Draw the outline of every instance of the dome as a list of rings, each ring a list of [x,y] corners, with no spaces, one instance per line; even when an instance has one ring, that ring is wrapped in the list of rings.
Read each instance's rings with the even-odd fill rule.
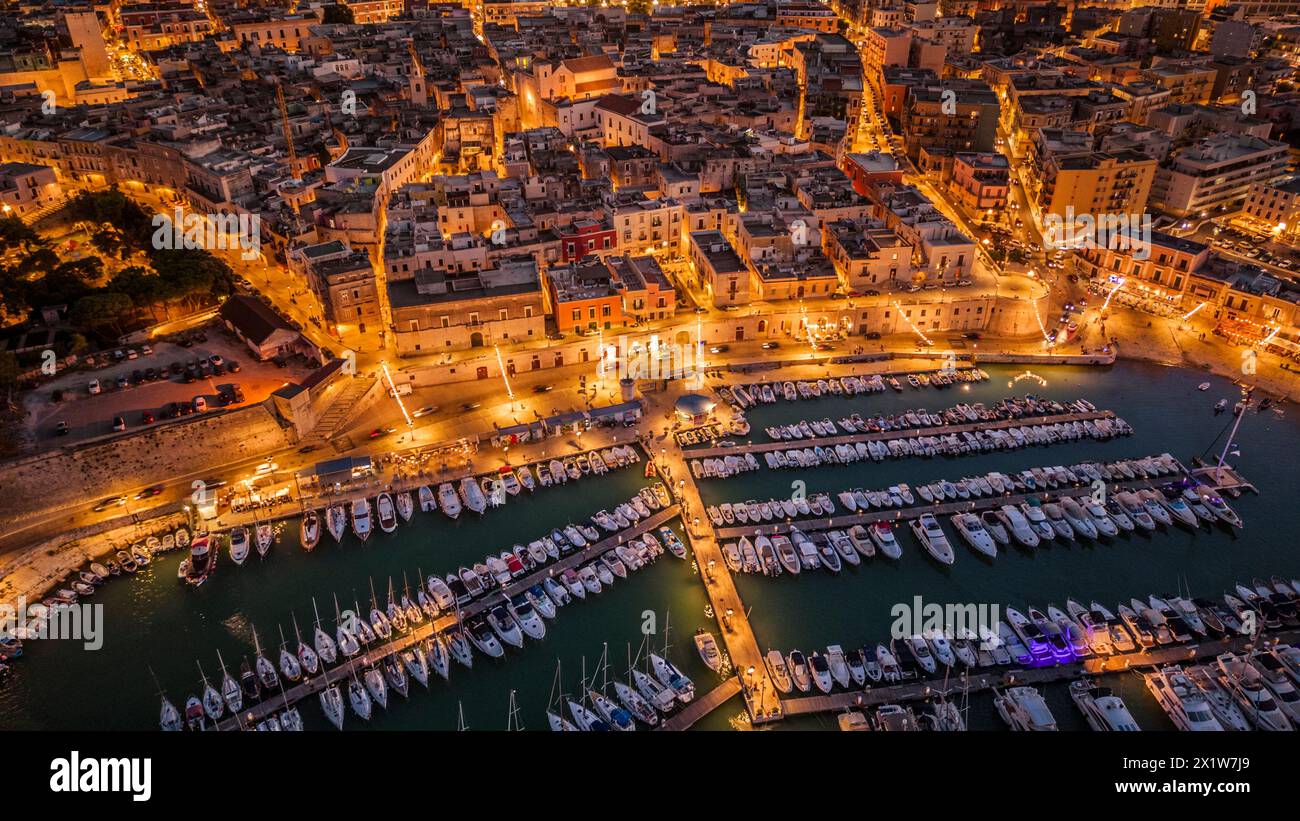
[[[702,416],[707,414],[713,410],[716,404],[713,400],[703,394],[688,394],[679,398],[675,404],[675,410],[680,414],[691,417]]]

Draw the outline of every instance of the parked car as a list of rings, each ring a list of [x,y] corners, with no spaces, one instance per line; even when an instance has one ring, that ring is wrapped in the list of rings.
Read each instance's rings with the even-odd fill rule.
[[[226,364],[226,370],[230,373],[236,373],[240,372],[241,368],[240,364],[235,360],[229,360]]]
[[[193,400],[193,408],[195,413],[202,413],[206,411],[208,406],[205,398],[201,396],[196,396]]]
[[[224,360],[222,356],[218,354],[214,354],[209,357],[210,362],[214,368],[221,368],[224,364]]]
[[[126,428],[126,423],[124,417],[120,416],[116,416],[113,420],[112,427],[113,431],[116,432],[124,431]]]
[[[129,385],[129,381],[127,375],[123,374],[118,377],[116,381],[116,384],[119,389],[126,389]]]
[[[65,421],[59,421],[56,426],[55,430],[56,434],[60,436],[67,435],[70,431],[69,424]]]
[[[155,415],[150,411],[143,411],[141,417],[142,424],[153,424],[156,420]]]
[[[101,393],[101,386],[98,379],[90,379],[88,385],[88,393],[91,395],[97,395]]]

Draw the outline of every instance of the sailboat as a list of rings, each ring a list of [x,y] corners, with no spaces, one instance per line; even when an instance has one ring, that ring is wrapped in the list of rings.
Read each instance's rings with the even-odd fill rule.
[[[299,659],[289,651],[282,627],[278,626],[281,638],[281,648],[279,660],[280,671],[286,679],[292,682],[296,682],[302,677],[303,669]]]
[[[238,715],[243,706],[243,694],[238,683],[229,673],[219,650],[217,652],[220,667],[222,672],[221,687],[221,695],[227,710],[233,715]]]
[[[333,664],[337,658],[337,646],[333,638],[321,628],[321,622],[314,597],[312,598],[315,623],[313,642],[315,651],[322,663],[326,665]]]
[[[279,688],[280,683],[279,676],[274,666],[264,654],[260,646],[260,642],[255,627],[252,631],[254,640],[255,652],[254,668],[261,686],[269,692]]]
[[[518,715],[518,707],[516,699],[516,691],[512,688],[509,693],[509,698],[506,731],[521,731],[524,729]]]
[[[225,707],[222,696],[212,687],[202,669],[201,664],[198,665],[203,685],[202,703],[204,712],[209,719],[215,722],[223,715]]]
[[[300,524],[300,541],[304,549],[310,552],[318,544],[321,531],[321,518],[318,511],[314,509],[309,509],[304,514]]]
[[[337,542],[341,542],[346,529],[347,521],[347,511],[344,505],[340,504],[327,506],[326,513],[326,526],[330,534]]]
[[[328,719],[337,729],[342,730],[344,715],[344,705],[343,698],[338,685],[333,685],[320,692],[319,698],[322,709]]]
[[[265,558],[272,546],[274,539],[274,526],[269,522],[257,523],[255,530],[256,544],[256,548],[260,558]]]
[[[577,732],[579,728],[563,716],[561,672],[560,660],[557,659],[556,673],[553,682],[546,712],[549,727],[552,731],[561,732]]]
[[[296,651],[301,667],[307,675],[314,675],[318,672],[320,664],[319,656],[310,646],[302,641],[299,628],[296,622],[296,615],[291,614],[295,636],[297,642]]]

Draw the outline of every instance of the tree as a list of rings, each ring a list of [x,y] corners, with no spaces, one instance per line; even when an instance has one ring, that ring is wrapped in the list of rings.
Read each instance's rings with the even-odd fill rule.
[[[354,13],[346,3],[336,3],[336,4],[324,6],[322,11],[324,11],[322,21],[326,24],[355,24],[355,18]]]
[[[122,333],[122,321],[129,318],[134,306],[129,297],[123,293],[104,293],[92,294],[79,299],[73,306],[71,314],[74,323],[86,329],[97,331],[103,328],[110,328],[119,337]]]

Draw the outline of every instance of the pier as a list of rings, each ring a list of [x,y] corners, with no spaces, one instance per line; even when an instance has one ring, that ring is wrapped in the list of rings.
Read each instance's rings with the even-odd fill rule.
[[[291,687],[282,690],[282,694],[269,696],[236,716],[228,716],[217,723],[218,730],[236,730],[255,725],[290,705],[316,694],[330,686],[346,681],[358,667],[363,669],[435,635],[454,628],[461,622],[503,602],[512,593],[525,590],[547,578],[584,563],[625,542],[669,522],[680,514],[679,504],[672,504],[624,530],[557,561],[548,563],[533,572],[462,607],[459,615],[444,615],[431,622],[424,622],[402,635],[365,651]]]
[[[780,718],[782,714],[779,692],[771,680],[745,608],[712,528],[699,525],[698,514],[702,514],[705,507],[686,463],[683,451],[673,443],[673,447],[664,449],[662,456],[666,463],[658,465],[681,504],[684,530],[689,541],[715,617],[721,629],[721,637],[733,667],[738,673],[736,686],[740,687],[739,676],[745,676],[743,689],[751,719],[755,724]]]
[[[814,519],[757,523],[715,529],[716,538],[727,540],[763,533],[770,535],[789,532],[793,528],[808,532],[851,527],[858,524],[866,525],[880,521],[908,521],[928,512],[937,516],[963,512],[978,512],[998,508],[1006,504],[1018,504],[1033,498],[1049,497],[1054,500],[1067,496],[1078,498],[1092,495],[1093,489],[1089,484],[1069,487],[1059,487],[1053,490],[1044,489],[1031,492],[1012,493],[936,503],[921,502],[908,507],[875,509],[866,513],[858,512]],[[1152,487],[1163,481],[1171,481],[1177,479],[1177,474],[1154,478],[1127,480],[1106,483],[1111,492]]]
[[[760,453],[820,446],[824,448],[844,444],[850,445],[862,442],[934,436],[1062,423],[1093,421],[1100,419],[1112,419],[1116,416],[1111,410],[1093,412],[1060,414],[988,421],[972,422],[896,430],[823,437],[816,437],[760,443],[740,444],[728,447],[695,448],[683,452],[687,459],[722,457],[747,453]]]
[[[659,725],[659,729],[671,731],[687,730],[704,717],[741,692],[742,688],[739,676],[731,676],[701,698],[697,698],[684,708],[673,715],[665,718]]]
[[[788,696],[782,700],[785,716],[807,715],[925,699],[938,694],[952,695],[983,691],[996,687],[1045,684],[1076,679],[1080,677],[1210,659],[1224,652],[1241,652],[1253,646],[1252,637],[1240,636],[1189,644],[1175,645],[1139,652],[1088,659],[1059,666],[963,673],[953,675],[946,679],[929,679],[822,695]],[[1268,634],[1269,641],[1293,643],[1300,639],[1300,630],[1292,629]]]

